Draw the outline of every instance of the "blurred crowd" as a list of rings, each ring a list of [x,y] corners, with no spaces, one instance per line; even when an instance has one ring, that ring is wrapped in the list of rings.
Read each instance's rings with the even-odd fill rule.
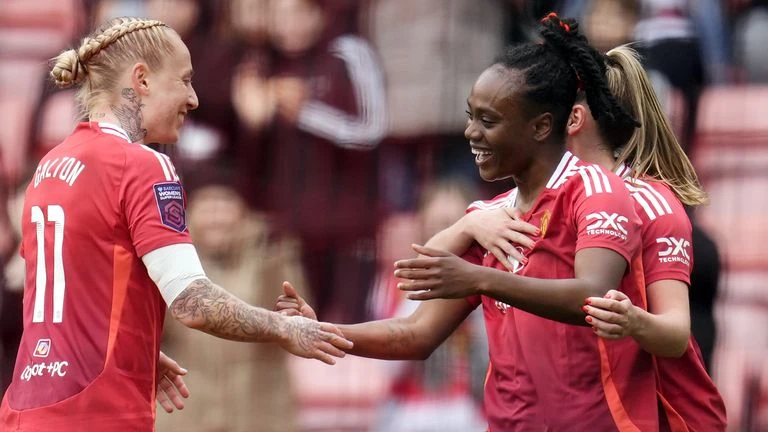
[[[244,300],[271,309],[283,280],[293,281],[325,321],[348,323],[407,314],[417,306],[397,292],[392,274],[392,261],[414,255],[409,244],[423,241],[461,217],[470,200],[491,197],[511,186],[482,184],[463,134],[466,97],[474,79],[508,43],[530,39],[538,19],[551,10],[578,19],[591,42],[603,51],[630,41],[641,52],[656,89],[711,198],[711,204],[693,213],[695,266],[690,294],[693,328],[708,366],[724,397],[732,430],[768,430],[768,249],[768,231],[763,222],[768,213],[768,57],[768,0],[4,0],[0,1],[0,376],[5,385],[11,372],[21,326],[21,292],[25,273],[17,252],[24,187],[39,158],[69,134],[78,117],[72,90],[56,90],[49,81],[47,59],[74,45],[97,24],[115,16],[142,16],[163,20],[180,34],[191,52],[200,107],[188,115],[178,145],[157,147],[172,157],[187,189],[189,226],[207,273]],[[382,362],[348,357],[333,368],[286,357],[277,347],[235,344],[184,330],[169,321],[163,348],[189,370],[188,382],[193,394],[184,412],[158,415],[158,431],[482,431],[482,389],[488,357],[481,315],[472,318],[425,362]]]

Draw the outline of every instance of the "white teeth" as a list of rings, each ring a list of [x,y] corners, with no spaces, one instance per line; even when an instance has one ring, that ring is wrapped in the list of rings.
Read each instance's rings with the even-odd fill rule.
[[[477,155],[485,156],[489,156],[492,155],[492,152],[482,151],[475,149],[471,149],[472,154]]]

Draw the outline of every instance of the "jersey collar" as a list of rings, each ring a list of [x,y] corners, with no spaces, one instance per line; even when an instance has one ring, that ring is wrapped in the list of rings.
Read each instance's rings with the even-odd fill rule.
[[[129,143],[132,143],[127,132],[123,128],[118,125],[112,123],[106,122],[96,122],[100,130],[105,133],[117,136],[124,139]]]

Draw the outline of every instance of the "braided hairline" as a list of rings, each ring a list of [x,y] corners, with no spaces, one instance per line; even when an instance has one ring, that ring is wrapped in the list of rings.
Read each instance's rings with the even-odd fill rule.
[[[158,26],[165,26],[165,23],[157,20],[138,20],[134,21],[124,21],[114,25],[96,36],[88,37],[76,52],[80,63],[84,66],[93,57],[123,36],[138,30],[147,29]]]
[[[578,23],[571,20],[562,20],[558,17],[547,16],[542,22],[541,34],[551,47],[563,56],[575,71],[578,78],[584,82],[584,90],[594,118],[598,119],[604,113],[609,123],[639,126],[638,122],[621,106],[611,92],[605,79],[606,68],[605,61],[602,55],[589,45],[586,37],[578,31]],[[561,23],[566,23],[570,26],[565,32]]]

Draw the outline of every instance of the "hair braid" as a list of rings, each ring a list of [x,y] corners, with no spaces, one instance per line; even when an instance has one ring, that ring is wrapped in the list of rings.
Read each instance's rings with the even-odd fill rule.
[[[554,14],[549,14],[542,22],[543,27],[540,33],[546,42],[550,44],[561,54],[574,70],[583,84],[587,99],[595,119],[599,119],[602,115],[606,116],[605,120],[614,123],[639,126],[636,121],[616,100],[611,93],[605,78],[606,66],[602,55],[588,43],[587,37],[578,32],[578,23],[572,20],[562,20]]]
[[[52,69],[51,74],[57,86],[64,88],[81,83],[86,77],[88,73],[87,63],[93,57],[123,36],[138,30],[146,29],[158,26],[166,26],[163,22],[156,20],[146,20],[135,18],[118,18],[116,23],[101,31],[97,31],[96,34],[85,38],[79,48],[68,50],[58,56]]]
[[[109,20],[84,39],[79,47],[64,51],[55,58],[50,73],[58,87],[66,88],[79,84],[75,97],[82,117],[88,117],[94,107],[107,101],[120,90],[117,87],[122,74],[135,63],[140,62],[152,68],[160,68],[176,48],[176,40],[181,40],[176,32],[161,21],[130,17],[123,17]]]
[[[156,20],[132,20],[124,19],[119,23],[114,25],[103,32],[91,38],[87,38],[78,50],[78,55],[82,62],[86,62],[91,58],[110,45],[121,37],[134,31],[151,28],[157,26],[165,26],[163,22]]]

